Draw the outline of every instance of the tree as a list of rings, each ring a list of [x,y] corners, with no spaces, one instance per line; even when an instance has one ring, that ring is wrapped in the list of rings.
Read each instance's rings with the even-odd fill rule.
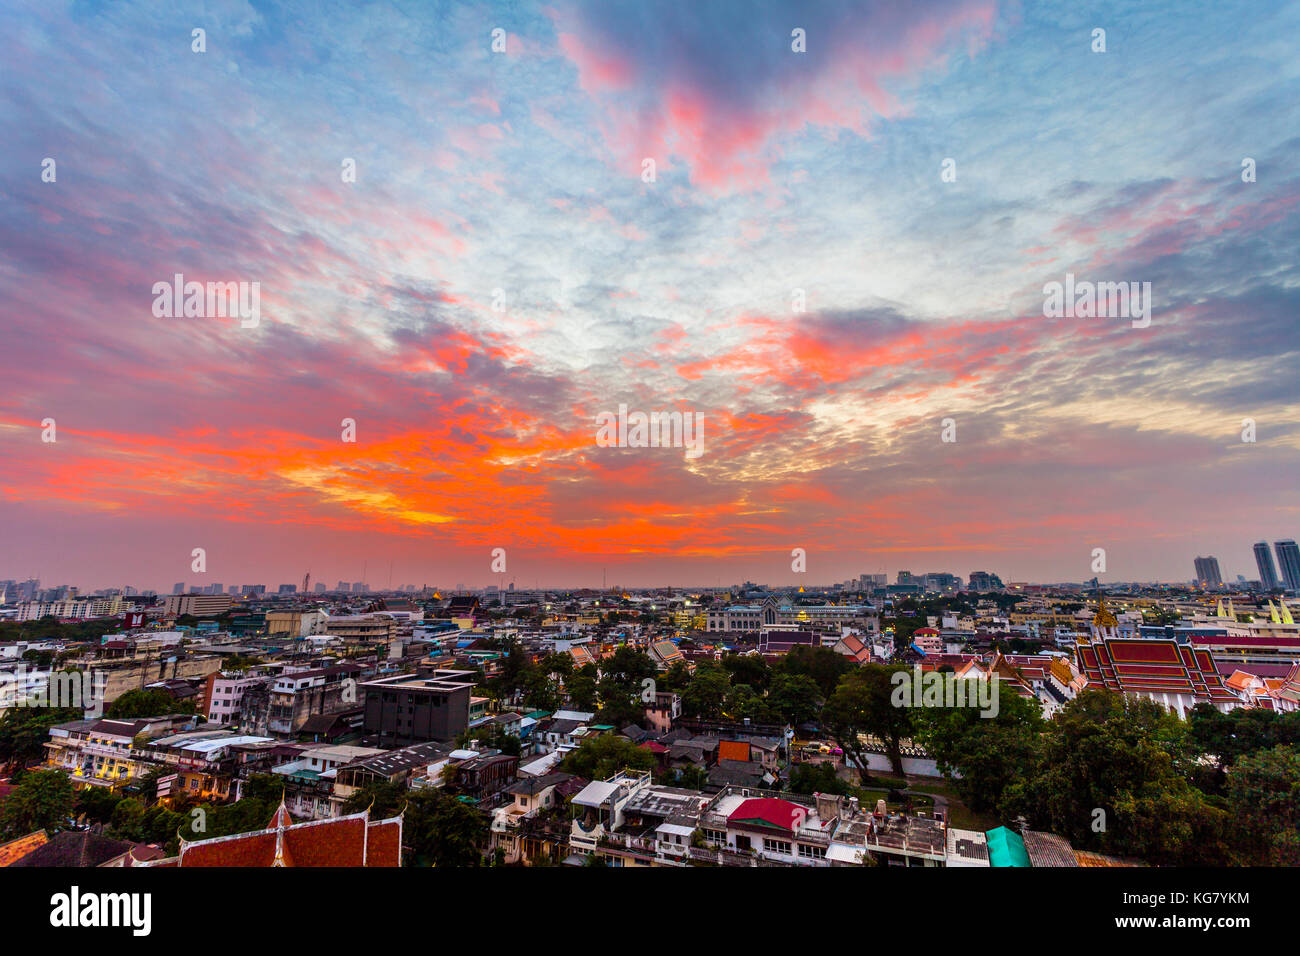
[[[559,686],[549,673],[539,668],[531,668],[524,680],[524,699],[526,706],[536,709],[550,711],[557,708],[562,699]]]
[[[603,660],[600,667],[602,682],[611,680],[640,694],[643,680],[652,679],[657,675],[657,668],[653,660],[644,652],[627,645],[620,645],[611,656]]]
[[[49,728],[54,725],[83,718],[82,711],[75,709],[60,709],[16,707],[8,710],[0,717],[0,763],[15,761],[21,764],[36,761],[44,756],[44,743],[49,740]]]
[[[126,719],[147,718],[180,713],[195,713],[195,704],[192,700],[181,701],[161,690],[134,689],[124,693],[111,703],[106,710],[106,716],[115,719]]]
[[[386,819],[399,813],[407,803],[409,794],[404,785],[386,780],[369,782],[349,796],[344,802],[341,808],[342,815],[358,813],[369,809],[372,819]]]
[[[818,646],[796,645],[781,659],[776,668],[779,672],[791,675],[803,674],[812,678],[817,685],[823,698],[827,698],[834,692],[842,677],[852,669],[853,665],[847,657],[829,648]]]
[[[1215,758],[1220,768],[1227,770],[1242,756],[1271,748],[1277,744],[1300,744],[1300,711],[1283,715],[1261,708],[1237,708],[1225,714],[1207,704],[1198,704],[1190,713],[1188,722],[1190,742],[1200,751]]]
[[[117,805],[123,798],[106,788],[90,787],[75,792],[74,813],[79,817],[84,817],[88,822],[106,824],[110,822]]]
[[[576,672],[567,684],[566,689],[568,693],[570,702],[574,708],[582,712],[592,712],[596,709],[598,696],[595,665],[588,664]]]
[[[567,681],[572,675],[574,671],[574,661],[571,654],[563,652],[551,652],[544,657],[541,663],[541,671],[558,679],[562,682]]]
[[[692,678],[689,666],[683,661],[679,660],[673,663],[666,672],[660,675],[657,682],[659,690],[678,692],[682,691],[690,682]]]
[[[521,644],[511,640],[502,661],[499,674],[488,682],[491,692],[500,699],[510,699],[525,687],[528,673],[533,667]]]
[[[902,760],[901,741],[913,731],[911,708],[894,705],[892,676],[899,668],[868,664],[844,677],[826,703],[822,711],[822,722],[847,756],[853,760],[863,781],[869,776],[866,747],[860,739],[861,735],[875,736],[883,743],[894,773],[905,778]]]
[[[1062,834],[1077,847],[1142,858],[1154,863],[1178,865],[1222,865],[1231,852],[1226,844],[1228,818],[1185,779],[1191,768],[1185,723],[1150,701],[1130,698],[1104,690],[1087,690],[1063,707],[1046,727],[1034,764],[1024,780],[1006,786],[1000,810],[1005,817],[1024,815],[1032,826]]]
[[[839,777],[834,764],[829,762],[805,762],[794,765],[791,771],[788,788],[790,792],[801,794],[825,793],[838,794],[848,794],[850,789],[846,781]]]
[[[771,714],[767,701],[747,684],[730,686],[724,705],[724,715],[733,720],[740,721],[747,719],[757,722],[767,722]]]
[[[682,710],[685,715],[707,720],[716,720],[721,718],[725,701],[730,688],[730,675],[725,669],[714,662],[702,661],[697,666],[693,679],[682,693]]]
[[[722,657],[721,664],[729,672],[732,684],[749,686],[761,694],[767,691],[772,675],[766,660],[759,654],[742,655],[729,652]]]
[[[426,789],[408,793],[408,802],[404,820],[404,840],[410,847],[415,864],[448,868],[481,866],[488,835],[488,819],[483,812],[439,789]]]
[[[657,667],[651,658],[643,652],[627,645],[620,645],[612,655],[601,662],[598,687],[601,706],[600,714],[603,721],[620,728],[643,718],[645,707],[644,695],[647,688],[652,686],[657,673]]]
[[[777,674],[773,680],[768,699],[770,707],[788,724],[797,725],[815,719],[818,713],[822,702],[819,687],[810,675],[802,674]]]
[[[1278,745],[1270,749],[1241,757],[1227,773],[1229,800],[1233,818],[1241,835],[1240,844],[1248,857],[1245,862],[1257,865],[1288,866],[1300,865],[1300,753],[1294,746]]]
[[[997,682],[998,710],[995,716],[987,717],[975,706],[925,707],[915,710],[916,739],[936,761],[939,771],[950,779],[966,804],[975,812],[990,812],[996,809],[1004,791],[1010,784],[1020,780],[1035,759],[1043,723],[1040,706],[1036,700],[1021,697],[1005,682]]]
[[[473,741],[477,740],[484,748],[495,749],[512,756],[519,756],[521,752],[521,742],[519,738],[494,725],[490,727],[469,728],[459,735],[456,742],[458,747],[466,747]]]
[[[0,836],[9,841],[42,829],[51,834],[66,827],[73,811],[73,789],[68,775],[61,770],[49,769],[32,771],[23,775],[20,781],[0,807]]]
[[[624,769],[641,770],[652,770],[656,762],[652,753],[637,746],[625,737],[610,734],[584,739],[577,749],[570,752],[560,764],[560,770],[590,780],[604,780]]]

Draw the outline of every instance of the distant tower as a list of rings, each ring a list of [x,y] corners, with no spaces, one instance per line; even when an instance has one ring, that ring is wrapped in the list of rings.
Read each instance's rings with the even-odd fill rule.
[[[1217,558],[1211,556],[1202,558],[1198,556],[1195,560],[1195,570],[1197,583],[1202,587],[1208,589],[1221,587],[1223,582]]]
[[[1289,539],[1275,542],[1278,563],[1285,586],[1289,590],[1295,590],[1300,589],[1300,549],[1295,540]]]
[[[1267,541],[1262,541],[1252,545],[1260,577],[1261,585],[1264,590],[1275,590],[1279,585],[1279,579]]]
[[[304,576],[303,583],[301,590],[305,594],[309,593],[309,589],[311,577],[309,570]]]
[[[1118,621],[1114,614],[1106,607],[1104,597],[1100,591],[1098,579],[1094,577],[1093,582],[1098,602],[1098,609],[1093,618],[1090,630],[1093,640],[1118,637]]]

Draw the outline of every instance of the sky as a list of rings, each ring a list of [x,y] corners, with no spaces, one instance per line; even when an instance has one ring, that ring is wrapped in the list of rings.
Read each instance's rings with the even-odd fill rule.
[[[1190,580],[1195,555],[1216,554],[1227,578],[1255,576],[1251,543],[1300,536],[1300,265],[1300,5],[1280,3],[736,2],[73,3],[18,1],[0,7],[0,578],[97,588],[347,580],[398,585],[630,586],[828,583],[864,573],[992,570],[1007,580],[1084,581],[1104,548],[1107,580]],[[597,415],[629,411],[687,411],[702,421],[702,452],[597,443]],[[1150,324],[1119,316],[1045,316],[1045,285],[1075,281],[1151,283]],[[158,314],[156,284],[185,281],[258,283],[260,318]]]

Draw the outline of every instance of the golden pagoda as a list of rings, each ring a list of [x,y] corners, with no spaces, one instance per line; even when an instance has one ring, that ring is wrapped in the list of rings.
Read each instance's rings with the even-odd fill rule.
[[[1094,638],[1111,637],[1117,633],[1118,627],[1118,621],[1114,614],[1106,607],[1104,596],[1098,588],[1098,608],[1092,620],[1091,633]]]

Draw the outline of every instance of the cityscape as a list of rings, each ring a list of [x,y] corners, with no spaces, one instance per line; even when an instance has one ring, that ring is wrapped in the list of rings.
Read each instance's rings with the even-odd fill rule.
[[[1259,578],[1225,583],[1215,556],[1193,558],[1197,579],[1166,584],[1005,582],[993,571],[866,574],[832,585],[563,589],[369,587],[361,582],[232,585],[176,583],[169,595],[125,586],[82,595],[76,587],[0,580],[0,754],[18,780],[2,790],[0,859],[12,866],[65,866],[70,854],[122,867],[322,865],[332,826],[352,835],[343,865],[658,867],[1295,865],[1295,808],[1260,795],[1258,786],[1283,786],[1300,726],[1300,550],[1289,539],[1253,545]],[[1052,749],[1070,745],[1066,715],[1085,715],[1208,756],[1183,765],[1135,763],[1137,790],[1111,791],[1094,774],[1133,754],[1103,753],[1080,794],[1053,776]],[[401,834],[406,813],[444,816],[461,842],[415,842]],[[1167,830],[1172,817],[1198,836],[1176,840]],[[267,825],[240,832],[259,807]]]
[[[18,933],[185,940],[193,925],[273,907],[329,917],[336,945],[427,899],[539,902],[557,882],[590,890],[582,929],[628,931],[605,894],[639,868],[710,926],[685,932],[722,943],[718,889],[754,880],[796,902],[823,878],[919,922],[937,902],[991,900],[1033,932],[1058,933],[1061,899],[1079,932],[1170,930],[1229,935],[1287,923],[1285,870],[1300,865],[1300,179],[1300,5],[1102,0],[556,0],[85,2],[14,1],[0,9],[0,331],[0,900]],[[373,869],[326,883],[310,870]]]

